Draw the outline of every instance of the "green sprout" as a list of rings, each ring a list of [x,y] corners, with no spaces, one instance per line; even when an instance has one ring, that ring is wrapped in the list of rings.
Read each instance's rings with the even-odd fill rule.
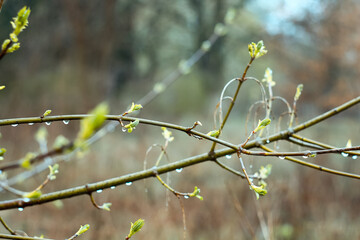
[[[267,86],[271,86],[272,87],[276,85],[276,82],[273,81],[272,70],[269,68],[268,67],[265,71],[264,78],[262,81],[267,83]]]
[[[203,200],[203,197],[199,195],[200,191],[200,190],[196,185],[193,192],[194,193],[192,193],[187,196],[192,197],[196,197],[201,200]]]
[[[127,112],[127,113],[131,113],[135,111],[137,111],[143,108],[141,104],[134,104],[134,102],[132,102],[132,104],[130,108]]]
[[[218,130],[213,130],[207,133],[207,135],[211,137],[218,137],[220,135],[220,131]]]
[[[165,127],[160,128],[163,130],[162,134],[166,141],[171,142],[175,139],[174,138],[172,135],[172,132],[166,129],[168,128]]]
[[[48,167],[49,167],[50,172],[48,176],[49,180],[51,180],[51,181],[56,179],[56,174],[60,171],[58,170],[59,168],[59,164],[54,164],[53,166],[49,165]]]
[[[136,127],[139,123],[139,119],[135,119],[137,120],[131,122],[123,127],[126,129],[127,129],[127,130],[130,134]]]
[[[32,168],[31,163],[31,158],[32,160],[35,156],[35,154],[30,152],[28,153],[27,153],[21,163],[21,167],[23,167],[23,168],[28,170]]]
[[[266,54],[267,53],[267,49],[266,51],[265,46],[262,40],[255,44],[253,41],[252,43],[248,45],[249,53],[251,57],[252,58],[256,59]]]
[[[253,189],[256,194],[257,199],[259,199],[259,195],[263,196],[267,194],[267,190],[266,190],[264,185],[259,186],[253,185],[251,185],[252,191]]]
[[[21,196],[24,198],[28,198],[33,199],[39,198],[42,194],[43,193],[39,190],[33,190],[35,191],[25,193]]]
[[[84,233],[89,230],[89,226],[90,228],[89,224],[87,224],[83,226],[81,225],[80,229],[77,231],[75,235],[79,236],[80,235]]]
[[[0,148],[0,161],[4,159],[3,156],[6,152],[7,150],[4,148]]]
[[[20,10],[15,18],[12,19],[14,20],[10,22],[14,31],[9,35],[10,39],[5,39],[2,45],[2,51],[5,51],[5,53],[10,53],[15,51],[19,49],[20,47],[20,43],[18,43],[18,36],[22,30],[23,31],[28,25],[28,20],[31,10],[25,6]]]
[[[42,118],[43,118],[49,115],[52,111],[50,110],[46,110],[42,116]]]
[[[294,99],[296,102],[299,98],[302,92],[303,88],[303,84],[299,84],[297,87],[295,97],[294,95]]]
[[[263,129],[272,122],[271,121],[271,120],[267,118],[268,119],[263,119],[261,122],[260,119],[258,125],[254,131],[255,133],[262,129]]]
[[[110,206],[111,208],[112,203],[105,203],[101,206],[99,206],[99,208],[107,211],[110,211]]]
[[[135,223],[131,223],[131,226],[130,231],[127,237],[126,238],[126,239],[130,239],[136,232],[140,231],[144,224],[145,220],[142,219],[138,219]]]

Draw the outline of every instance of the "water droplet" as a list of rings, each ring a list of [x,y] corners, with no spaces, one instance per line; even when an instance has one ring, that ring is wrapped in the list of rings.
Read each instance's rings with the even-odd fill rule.
[[[35,124],[33,123],[28,123],[28,125],[32,126],[33,125]]]
[[[228,159],[231,159],[231,155],[226,155],[227,160]]]
[[[126,182],[125,185],[130,186],[132,185],[132,182]]]
[[[308,157],[309,156],[306,155],[302,156],[304,159],[307,159]]]
[[[18,126],[18,124],[13,124],[10,126],[14,127]]]
[[[184,198],[187,199],[190,197],[187,195],[185,195]]]
[[[268,139],[267,138],[266,143],[270,143],[270,140]]]
[[[279,156],[279,159],[283,159],[281,160],[285,159],[285,156]]]
[[[100,189],[95,192],[99,193],[103,193],[101,192],[104,190]]]
[[[343,152],[340,154],[344,157],[348,157],[350,155],[347,153]]]
[[[253,165],[252,165],[249,166],[251,170],[253,167]]]
[[[51,125],[51,122],[45,122],[46,125]]]
[[[63,120],[63,122],[65,125],[69,124],[70,120]]]
[[[111,186],[110,189],[115,189],[117,187],[115,186]]]
[[[25,208],[20,208],[22,207],[18,208],[18,211],[22,212],[24,209]]]
[[[276,146],[276,149],[280,149],[280,147],[278,146]]]
[[[26,202],[30,202],[30,198],[24,198],[23,201]]]
[[[177,170],[175,171],[179,173],[182,172],[183,168],[178,168],[180,169],[175,169]]]
[[[128,130],[124,127],[122,127],[122,132],[126,132]]]
[[[357,155],[353,155],[352,158],[352,159],[356,160],[358,156]]]

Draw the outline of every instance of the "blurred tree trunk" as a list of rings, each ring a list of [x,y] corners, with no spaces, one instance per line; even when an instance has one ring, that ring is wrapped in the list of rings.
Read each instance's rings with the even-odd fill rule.
[[[227,1],[223,0],[215,0],[214,5],[210,13],[206,12],[207,8],[208,1],[196,0],[189,0],[190,4],[193,8],[196,14],[197,22],[197,36],[195,36],[195,50],[201,46],[202,42],[206,40],[212,33],[216,24],[223,22],[224,16],[226,11]],[[204,75],[207,82],[204,86],[210,88],[210,90],[214,90],[218,88],[222,82],[224,66],[225,57],[223,51],[224,39],[220,38],[214,45],[211,50],[206,57],[201,60],[199,66],[201,70]],[[207,14],[213,17],[210,20],[206,19]]]

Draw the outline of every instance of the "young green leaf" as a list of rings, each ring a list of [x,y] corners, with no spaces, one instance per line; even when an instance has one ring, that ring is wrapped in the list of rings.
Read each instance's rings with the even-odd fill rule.
[[[100,209],[107,210],[105,211],[110,211],[110,206],[111,208],[112,203],[104,203],[101,207],[100,205]]]
[[[265,71],[264,78],[262,81],[267,83],[267,86],[271,86],[271,87],[276,85],[276,82],[273,81],[272,70],[269,68],[268,67]]]
[[[209,132],[208,131],[207,135],[213,137],[218,137],[220,133],[220,131],[218,130],[213,130]]]
[[[256,132],[264,128],[271,123],[271,120],[269,119],[263,119],[261,122],[260,119],[257,127],[254,131],[255,132]]]
[[[130,239],[136,232],[140,231],[144,224],[145,220],[141,219],[138,219],[135,223],[131,223],[131,226],[130,231],[126,239]]]
[[[299,84],[297,87],[295,97],[294,95],[294,99],[296,102],[299,98],[302,92],[303,88],[303,84]]]
[[[89,226],[90,228],[89,224],[85,224],[87,225],[82,226],[82,224],[80,228],[75,235],[79,236],[80,235],[84,233],[89,230]]]
[[[35,199],[40,197],[42,194],[40,190],[34,190],[34,191],[23,194],[22,197],[25,198]]]
[[[168,128],[165,127],[160,128],[163,130],[162,134],[166,141],[171,142],[175,139],[174,138],[172,135],[172,132],[166,129]]]

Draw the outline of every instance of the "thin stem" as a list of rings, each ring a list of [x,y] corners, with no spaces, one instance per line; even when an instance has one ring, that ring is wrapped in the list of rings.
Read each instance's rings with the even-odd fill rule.
[[[39,238],[21,236],[17,235],[1,234],[0,235],[0,239],[12,239],[27,240],[39,240]],[[43,240],[53,240],[55,239],[40,238]]]
[[[348,177],[358,179],[360,179],[360,175],[354,174],[349,173],[340,171],[325,167],[315,164],[304,161],[291,157],[285,157],[285,159],[298,164],[312,168],[316,169],[317,170],[322,171],[333,174]],[[275,151],[263,145],[259,146],[266,151],[270,152],[274,152]]]
[[[304,142],[319,146],[319,147],[327,149],[335,149],[336,147],[320,142],[312,139],[307,138],[294,134],[292,134],[291,137],[298,139]],[[352,155],[356,155],[360,156],[360,153],[358,152],[345,151],[345,153],[351,154]]]
[[[9,231],[10,234],[15,235],[16,233],[6,224],[4,220],[0,217],[0,221],[7,231]]]
[[[215,163],[224,169],[236,175],[242,177],[240,178],[245,178],[245,175],[242,173],[222,163],[217,159],[216,158]]]
[[[295,156],[312,157],[312,155],[317,155],[333,153],[340,153],[347,152],[353,150],[360,150],[360,146],[353,146],[355,147],[343,148],[326,149],[322,150],[305,151],[291,152],[265,152],[253,151],[242,149],[241,152],[248,155],[257,156],[273,156],[282,157],[291,156]]]
[[[245,77],[251,65],[255,58],[253,57],[252,57],[246,67],[243,74],[241,79],[238,79],[238,85],[233,97],[233,99],[230,103],[229,107],[223,121],[222,122],[219,129],[219,134],[217,137],[217,139],[220,135],[225,125],[227,120],[229,117],[234,105],[237,98],[238,94],[243,82],[245,81]],[[215,149],[216,145],[216,143],[214,142],[211,148],[210,153],[213,153]]]
[[[89,193],[89,195],[91,202],[95,208],[100,209],[102,208],[95,202],[95,201],[93,197],[92,193]]]

